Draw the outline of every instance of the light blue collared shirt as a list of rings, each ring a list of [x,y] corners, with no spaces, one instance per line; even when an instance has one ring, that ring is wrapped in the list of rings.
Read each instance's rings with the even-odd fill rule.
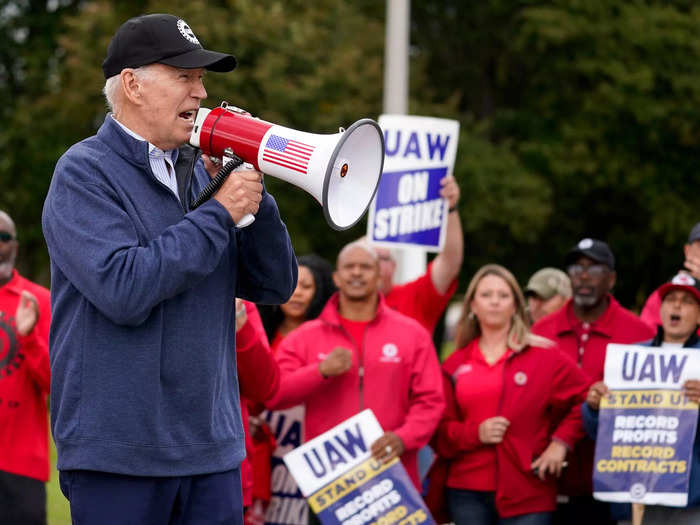
[[[149,142],[149,160],[151,169],[157,180],[169,188],[179,200],[177,181],[175,174],[174,164],[177,160],[179,151],[177,149],[165,151],[160,149]],[[145,139],[125,126],[112,115],[113,120],[127,133],[131,136],[140,141],[146,141]]]

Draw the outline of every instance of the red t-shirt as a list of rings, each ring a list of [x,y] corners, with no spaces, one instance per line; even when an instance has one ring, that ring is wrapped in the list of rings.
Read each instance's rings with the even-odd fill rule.
[[[355,343],[358,349],[362,349],[364,339],[364,335],[367,324],[371,321],[354,321],[350,320],[340,317],[340,322],[343,327],[348,333],[352,339]]]
[[[428,266],[426,273],[422,276],[415,280],[392,288],[385,298],[387,305],[393,309],[418,321],[432,335],[436,325],[457,287],[457,280],[452,281],[445,294],[440,294],[434,286],[431,275],[433,261]]]
[[[455,383],[455,399],[462,415],[466,419],[480,423],[489,418],[499,415],[498,406],[502,391],[504,366],[507,356],[512,352],[508,350],[495,364],[488,364],[479,348],[471,354],[471,358],[460,365],[453,376]],[[459,461],[451,462],[447,482],[447,487],[470,490],[496,491],[496,451],[494,446],[483,445],[464,454]]]

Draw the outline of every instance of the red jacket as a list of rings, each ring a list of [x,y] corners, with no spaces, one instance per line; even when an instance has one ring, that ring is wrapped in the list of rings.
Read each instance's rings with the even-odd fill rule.
[[[468,462],[470,453],[482,447],[493,446],[496,452],[496,487],[495,502],[499,517],[510,517],[528,513],[553,511],[556,506],[556,480],[549,475],[544,482],[533,474],[530,464],[546,449],[553,437],[572,447],[584,434],[579,407],[585,397],[590,382],[574,363],[555,348],[528,347],[507,356],[503,369],[503,383],[497,411],[493,416],[502,416],[511,421],[502,442],[496,445],[485,445],[479,440],[478,427],[483,422],[461,417],[453,386],[462,381],[469,381],[470,363],[474,358],[473,353],[478,351],[478,340],[474,340],[465,347],[454,352],[443,364],[443,373],[447,402],[447,408],[433,442],[439,455],[452,459],[451,469],[459,470],[460,461]],[[552,419],[552,412],[565,413],[565,417],[554,427]],[[452,479],[447,485],[459,485],[459,480]]]
[[[239,381],[241,413],[245,435],[246,456],[240,465],[243,500],[245,506],[249,506],[252,502],[253,497],[254,477],[259,474],[253,471],[252,458],[254,454],[255,446],[249,430],[249,415],[248,404],[264,402],[275,394],[279,386],[279,368],[271,352],[258,310],[252,302],[244,301],[247,317],[247,321],[236,335],[236,344],[238,376]],[[269,468],[266,481],[269,486]]]
[[[271,408],[285,408],[305,403],[305,440],[310,440],[366,408],[372,409],[384,431],[394,431],[401,439],[406,449],[401,459],[412,480],[418,485],[417,451],[428,442],[443,412],[444,400],[440,368],[430,334],[415,321],[387,307],[381,294],[375,318],[367,324],[363,345],[358,348],[351,337],[341,325],[338,309],[339,298],[337,292],[330,300],[318,318],[303,324],[284,339],[277,353],[281,374],[280,389],[277,396],[267,405]],[[342,375],[326,379],[319,373],[319,363],[338,345],[353,350],[353,364],[351,369]]]
[[[15,270],[10,281],[0,288],[0,450],[0,470],[44,481],[49,480],[49,463],[47,398],[50,382],[50,370],[48,348],[49,327],[51,316],[49,290],[24,278]],[[40,318],[31,333],[24,337],[17,335],[14,318],[22,290],[30,291],[38,300]]]
[[[538,321],[532,328],[533,332],[556,342],[560,349],[575,361],[588,376],[591,382],[603,380],[606,348],[609,343],[630,344],[649,339],[655,336],[655,332],[631,312],[623,308],[613,296],[609,295],[609,306],[599,319],[585,327],[575,316],[571,299],[559,310]],[[563,494],[575,496],[592,494],[592,480],[594,449],[594,442],[586,436],[568,457],[569,466],[562,477],[560,489]],[[588,338],[581,334],[583,330]]]

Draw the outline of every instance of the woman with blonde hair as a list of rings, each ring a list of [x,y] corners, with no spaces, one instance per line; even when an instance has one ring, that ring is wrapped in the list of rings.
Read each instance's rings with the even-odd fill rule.
[[[478,270],[468,287],[456,333],[456,350],[443,364],[447,408],[433,442],[438,455],[449,460],[445,494],[449,512],[457,525],[475,524],[548,525],[556,505],[556,478],[564,468],[566,452],[583,434],[579,407],[587,392],[588,380],[575,364],[549,341],[530,332],[524,296],[514,276],[504,266],[489,264]]]

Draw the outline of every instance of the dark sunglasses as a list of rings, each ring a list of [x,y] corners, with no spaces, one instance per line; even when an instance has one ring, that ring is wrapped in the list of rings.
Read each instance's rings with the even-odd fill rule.
[[[11,241],[15,239],[15,238],[11,233],[4,231],[0,231],[0,242],[6,243]]]

